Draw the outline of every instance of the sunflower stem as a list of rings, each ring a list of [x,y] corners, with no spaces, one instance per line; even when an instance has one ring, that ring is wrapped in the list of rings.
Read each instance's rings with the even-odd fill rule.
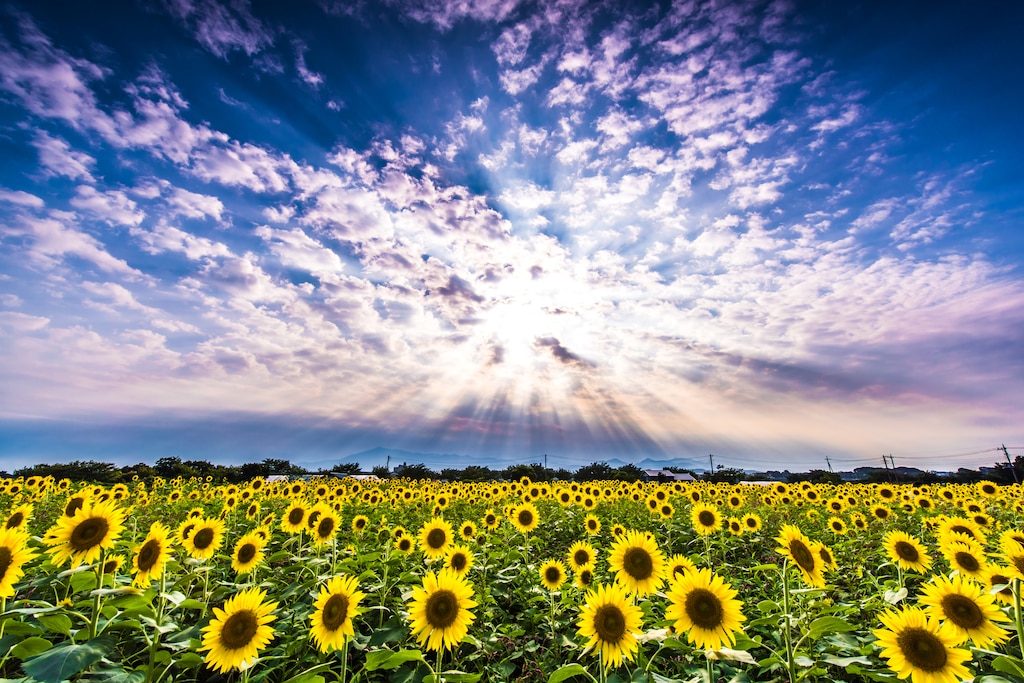
[[[154,635],[149,644],[148,663],[146,674],[146,683],[154,683],[154,676],[156,665],[156,654],[159,646],[160,628],[162,624],[165,604],[163,595],[166,593],[166,572],[162,572],[160,579],[160,590],[157,599],[157,606],[155,620],[156,627]]]
[[[794,653],[791,630],[790,601],[790,594],[788,578],[788,569],[789,565],[788,558],[784,561],[781,573],[783,588],[783,631],[786,648],[786,663],[787,671],[790,681],[795,681],[794,657]]]
[[[348,652],[349,638],[346,637],[343,645],[342,652],[342,662],[341,681],[347,681]]]
[[[442,646],[437,649],[436,666],[434,673],[434,683],[439,683],[441,679],[440,677],[441,675],[442,668],[441,668],[444,649]]]
[[[102,599],[102,589],[106,554],[106,550],[101,548],[100,557],[97,569],[97,588],[94,595],[92,616],[90,621],[89,636],[90,640],[96,637],[98,629],[98,625]]]
[[[1022,615],[1021,592],[1021,580],[1017,578],[1013,578],[1013,589],[1015,613],[1015,624],[1017,633],[1018,645],[1021,653],[1021,657],[1024,658],[1024,615]]]

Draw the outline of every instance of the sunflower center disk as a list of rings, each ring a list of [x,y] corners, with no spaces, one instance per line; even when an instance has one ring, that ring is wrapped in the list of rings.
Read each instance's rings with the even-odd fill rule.
[[[928,672],[941,671],[946,664],[947,658],[945,646],[938,637],[922,628],[908,628],[901,633],[897,639],[897,644],[905,659],[915,667]]]
[[[251,561],[255,557],[257,550],[255,545],[251,543],[245,543],[238,551],[237,559],[241,564],[245,564]]]
[[[551,584],[556,584],[561,583],[561,574],[560,570],[556,567],[550,567],[546,570],[545,577],[546,581]]]
[[[160,544],[154,538],[145,543],[139,552],[138,559],[138,568],[140,572],[144,572],[148,571],[154,567],[160,555]]]
[[[977,572],[980,568],[980,562],[971,553],[962,551],[956,553],[955,558],[958,564],[964,569],[969,572]]]
[[[626,624],[625,617],[621,610],[615,605],[604,605],[597,609],[594,618],[594,624],[595,630],[598,636],[602,641],[613,644],[617,643],[624,637],[626,630]]]
[[[971,598],[961,595],[951,594],[944,597],[940,602],[946,618],[965,630],[977,629],[985,624],[985,617],[980,608]]]
[[[451,567],[457,571],[461,572],[466,567],[467,563],[467,559],[465,555],[461,553],[457,553],[452,556],[451,561]]]
[[[459,609],[458,599],[451,590],[440,590],[435,592],[428,598],[425,611],[427,621],[434,629],[446,629],[456,621]]]
[[[902,559],[909,562],[917,562],[919,559],[919,554],[917,549],[911,544],[905,541],[900,541],[895,544],[894,548],[898,556]]]
[[[303,510],[296,508],[290,511],[288,515],[288,520],[291,525],[296,525],[302,522],[304,515]]]
[[[207,548],[212,544],[214,536],[213,530],[207,527],[199,530],[195,535],[193,539],[193,543],[196,548],[200,550],[203,550]]]
[[[518,519],[521,526],[527,527],[533,524],[533,516],[531,512],[527,511],[521,511],[519,514]]]
[[[77,511],[83,507],[85,500],[79,497],[75,497],[68,502],[64,510],[65,516],[72,517]]]
[[[685,612],[695,626],[708,630],[718,629],[722,624],[724,614],[721,602],[712,592],[706,589],[694,589],[687,597],[685,603]]]
[[[435,528],[429,531],[426,538],[428,546],[436,550],[442,548],[445,544],[447,540],[446,534],[444,530]]]
[[[701,525],[705,527],[711,527],[716,525],[716,517],[714,513],[705,509],[698,514],[698,520]]]
[[[630,548],[624,553],[623,560],[623,567],[628,574],[634,579],[640,581],[647,579],[653,575],[653,561],[649,553],[644,548]]]
[[[318,526],[317,533],[320,538],[327,538],[334,532],[334,520],[328,517],[322,520]]]
[[[319,518],[321,513],[318,511],[312,511],[309,516],[308,521],[308,525],[312,528],[316,523]]]
[[[6,529],[16,528],[20,526],[24,520],[24,516],[22,512],[16,512],[11,516],[6,525]]]
[[[790,544],[790,552],[794,560],[804,571],[811,572],[815,569],[815,560],[809,548],[800,540],[793,540]]]
[[[12,551],[7,546],[0,546],[0,581],[2,581],[13,561]]]
[[[585,550],[577,550],[574,556],[574,562],[579,566],[583,566],[589,564],[590,560],[589,553]]]
[[[78,524],[71,534],[70,544],[75,551],[80,551],[87,550],[102,543],[106,536],[109,529],[107,521],[102,518],[94,517],[86,520]]]
[[[250,610],[243,610],[234,613],[226,620],[221,629],[220,640],[224,648],[231,650],[241,649],[249,645],[258,631],[258,622],[256,614]]]
[[[349,601],[347,597],[343,595],[335,594],[329,598],[323,609],[323,623],[325,628],[331,631],[335,631],[343,625],[348,615]]]

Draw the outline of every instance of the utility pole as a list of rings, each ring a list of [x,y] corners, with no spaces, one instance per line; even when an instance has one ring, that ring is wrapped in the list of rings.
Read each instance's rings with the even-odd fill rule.
[[[893,480],[893,473],[889,471],[889,466],[887,457],[884,453],[882,457],[883,461],[883,465],[887,472],[887,478],[892,484]]]
[[[710,471],[710,475],[713,476],[715,472],[713,460],[713,454],[709,454],[709,459],[711,467]]]
[[[829,472],[833,474],[833,469],[830,461],[829,456],[826,455],[825,457]]]
[[[390,455],[389,453],[386,457],[386,463],[385,467],[386,471],[390,472],[390,466],[389,468],[390,460]]]
[[[1001,449],[1004,453],[1006,459],[1014,478],[1015,483],[1020,483],[1018,477],[1014,463],[1010,459],[1007,448],[1005,444],[1001,444]]]
[[[548,462],[547,460],[548,456],[545,452],[544,457],[544,467],[546,471],[548,468]]]

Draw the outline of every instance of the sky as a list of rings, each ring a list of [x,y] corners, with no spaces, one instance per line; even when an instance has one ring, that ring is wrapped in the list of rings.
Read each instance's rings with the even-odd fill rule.
[[[1024,132],[1024,45],[1018,40],[1024,4],[1001,2],[594,2],[582,0],[296,0],[113,0],[96,3],[0,2],[0,458],[6,466],[88,459],[127,464],[169,456],[232,463],[274,457],[300,462],[327,461],[376,446],[465,456],[460,465],[540,461],[572,469],[596,461],[684,458],[745,469],[880,467],[883,453],[900,465],[943,470],[1002,461],[1001,443],[1024,455]]]

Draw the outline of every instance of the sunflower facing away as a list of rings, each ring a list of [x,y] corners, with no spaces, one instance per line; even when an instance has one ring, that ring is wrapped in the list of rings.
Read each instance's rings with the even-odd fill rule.
[[[315,611],[311,616],[311,635],[321,652],[342,648],[347,638],[354,636],[353,618],[362,612],[359,604],[366,595],[358,590],[358,583],[356,577],[334,576],[322,587],[314,604]]]
[[[276,619],[271,613],[278,606],[276,602],[263,603],[266,592],[253,587],[239,593],[226,602],[223,609],[213,608],[214,617],[209,625],[203,628],[202,645],[198,651],[209,651],[205,656],[206,666],[222,673],[249,666],[258,655],[260,649],[266,646],[274,636],[274,630],[269,624]]]
[[[821,573],[822,567],[822,562],[812,541],[805,536],[798,528],[792,525],[784,525],[780,531],[780,535],[774,539],[780,543],[778,550],[798,567],[805,582],[812,587],[824,588],[825,581]]]
[[[713,574],[710,569],[703,568],[683,573],[671,583],[667,595],[670,602],[665,614],[665,619],[674,621],[676,632],[687,632],[687,639],[698,648],[716,650],[735,644],[735,634],[741,631],[741,623],[746,619],[741,611],[743,603],[736,599],[737,592],[720,577]]]
[[[17,528],[0,529],[0,598],[12,597],[15,593],[14,584],[24,576],[23,566],[37,555],[28,545],[29,537],[27,533]]]
[[[972,678],[972,674],[963,664],[971,659],[971,654],[968,650],[955,647],[956,637],[949,625],[929,617],[922,608],[905,608],[899,611],[891,610],[879,616],[884,628],[872,631],[878,640],[877,645],[882,649],[881,656],[888,660],[888,666],[901,678],[911,677],[912,683],[955,683]]]
[[[609,561],[610,568],[616,572],[616,581],[629,591],[643,597],[657,590],[663,583],[665,572],[665,561],[664,556],[653,539],[640,531],[630,530],[615,542],[610,550]]]
[[[925,548],[919,540],[900,530],[893,530],[886,534],[883,541],[883,545],[892,561],[896,562],[901,569],[925,574],[931,567],[931,559]]]
[[[578,635],[589,638],[585,650],[592,650],[600,656],[605,667],[620,666],[623,660],[632,661],[638,646],[636,635],[641,631],[642,613],[640,608],[633,604],[623,586],[611,584],[599,586],[587,592],[578,623]]]
[[[922,588],[919,600],[931,617],[936,618],[952,626],[951,633],[956,639],[955,645],[961,645],[970,640],[978,647],[991,649],[1008,638],[1007,632],[994,622],[1006,622],[1010,620],[995,603],[995,599],[977,583],[957,575],[951,580],[943,575],[938,575]]]
[[[95,561],[103,550],[112,548],[122,531],[125,514],[112,499],[90,506],[81,508],[71,517],[61,517],[47,533],[45,541],[51,548],[54,563],[59,566],[70,560],[74,566]]]
[[[422,587],[413,587],[408,620],[420,646],[432,651],[455,648],[466,635],[469,625],[476,619],[470,609],[478,605],[473,599],[473,588],[465,579],[456,575],[449,569],[442,569],[436,575],[429,571],[424,577]]]
[[[135,575],[133,584],[141,588],[147,588],[153,580],[160,578],[170,557],[171,543],[169,539],[170,531],[161,522],[157,521],[152,523],[149,533],[142,543],[137,549],[132,560],[132,570]]]

